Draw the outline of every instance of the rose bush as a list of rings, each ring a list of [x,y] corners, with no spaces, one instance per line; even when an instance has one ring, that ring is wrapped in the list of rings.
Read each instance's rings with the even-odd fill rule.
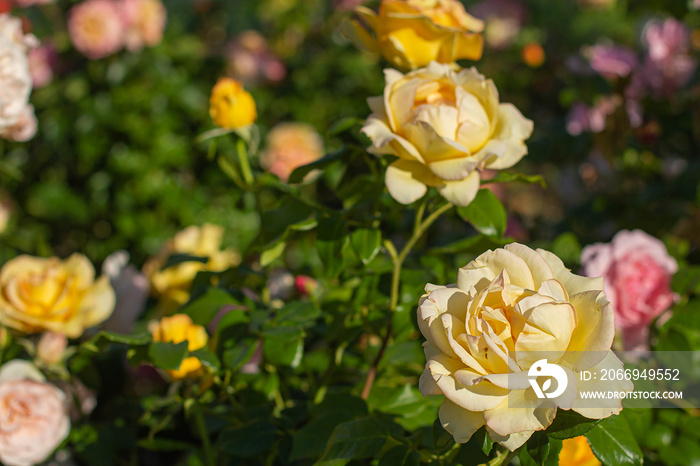
[[[524,141],[532,134],[533,124],[512,105],[499,103],[498,92],[493,82],[477,72],[474,68],[456,71],[447,65],[432,63],[427,67],[404,75],[394,70],[385,70],[386,85],[383,96],[370,98],[368,102],[373,112],[362,130],[373,142],[368,151],[376,155],[389,154],[399,158],[386,170],[386,185],[391,195],[402,204],[409,204],[424,196],[428,186],[435,187],[449,201],[460,206],[468,205],[474,198],[479,188],[479,170],[486,168],[496,170],[512,167],[528,152]]]
[[[445,395],[440,411],[441,424],[459,442],[466,442],[483,424],[493,440],[512,450],[519,448],[534,432],[546,429],[556,417],[557,408],[571,409],[588,418],[598,419],[619,413],[622,408],[621,400],[607,400],[592,407],[579,397],[580,391],[603,390],[629,391],[633,387],[630,381],[604,382],[595,380],[583,381],[577,374],[584,370],[622,369],[622,363],[610,350],[614,336],[614,315],[604,293],[602,278],[586,278],[572,274],[556,256],[545,250],[534,250],[514,242],[504,248],[486,252],[459,270],[457,284],[448,286],[428,285],[418,307],[418,326],[425,339],[426,368],[420,380],[422,395]],[[565,396],[553,406],[548,399],[536,399],[529,384],[521,383],[532,365],[546,354],[557,357],[547,361],[565,368],[570,382]]]

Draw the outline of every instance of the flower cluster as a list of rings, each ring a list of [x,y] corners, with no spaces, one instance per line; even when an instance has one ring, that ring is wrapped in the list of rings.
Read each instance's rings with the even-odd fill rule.
[[[161,41],[166,22],[167,11],[160,0],[85,0],[74,7],[70,12],[68,22],[68,29],[71,40],[76,49],[90,59],[99,59],[115,53],[125,47],[131,51],[139,50],[146,46],[155,46]]]

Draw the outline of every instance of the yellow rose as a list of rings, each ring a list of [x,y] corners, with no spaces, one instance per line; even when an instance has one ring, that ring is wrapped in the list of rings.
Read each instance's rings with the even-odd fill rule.
[[[361,6],[355,9],[359,20],[352,21],[352,28],[345,29],[349,37],[359,45],[368,50],[381,53],[392,65],[402,69],[416,69],[427,65],[432,61],[449,64],[464,58],[474,60],[481,58],[483,47],[483,39],[480,33],[485,25],[482,21],[467,14],[462,4],[456,0],[383,0],[380,5],[378,15],[370,9]]]
[[[188,351],[195,351],[205,347],[208,341],[208,336],[204,327],[194,324],[189,316],[185,314],[177,314],[170,317],[165,317],[151,326],[151,331],[154,341],[161,342],[171,342],[176,344],[184,341],[188,341]],[[178,369],[166,371],[170,377],[177,380],[197,375],[201,372],[202,365],[199,359],[191,355],[183,360]]]
[[[533,131],[533,122],[527,119],[511,104],[499,104],[498,91],[491,80],[487,80],[473,68],[455,72],[450,66],[433,62],[427,67],[404,75],[394,70],[385,70],[386,84],[384,95],[367,99],[372,113],[362,130],[373,142],[368,152],[378,155],[388,154],[400,157],[386,171],[386,184],[390,194],[400,203],[409,204],[424,196],[428,186],[436,187],[445,198],[459,206],[468,205],[474,198],[479,188],[479,169],[499,169],[510,168],[528,152],[524,141]]]
[[[213,88],[210,99],[210,115],[215,125],[224,128],[235,129],[245,127],[253,124],[257,118],[257,114],[255,102],[251,94],[244,90],[242,84],[235,80],[228,78],[221,78]]]
[[[63,262],[57,258],[40,258],[23,255],[9,261],[0,269],[0,321],[3,325],[28,333],[47,331],[65,334],[68,338],[76,338],[82,335],[85,329],[96,325],[107,319],[115,308],[115,294],[107,277],[103,276],[96,280],[94,267],[84,255],[74,254]]]
[[[224,231],[221,226],[205,223],[202,227],[191,226],[184,229],[167,242],[158,255],[146,262],[143,269],[144,273],[150,280],[152,294],[162,299],[163,306],[171,309],[176,308],[187,302],[190,296],[189,292],[190,286],[196,275],[202,271],[220,272],[240,263],[240,255],[231,249],[220,249]],[[170,266],[165,267],[169,258],[174,255],[193,256]]]
[[[584,436],[581,436],[563,440],[563,445],[559,455],[559,466],[601,466],[601,462],[595,457],[587,440]]]
[[[421,332],[427,340],[424,344],[427,363],[419,382],[422,395],[445,395],[439,414],[442,425],[459,442],[465,442],[484,424],[491,438],[512,451],[521,446],[534,432],[546,429],[556,416],[557,408],[573,410],[588,418],[600,420],[622,410],[621,399],[586,401],[581,396],[582,391],[628,391],[632,389],[631,381],[582,380],[581,371],[622,370],[622,364],[610,349],[615,333],[612,309],[603,292],[603,279],[573,275],[556,256],[544,250],[535,250],[514,242],[504,248],[486,252],[459,270],[457,284],[448,286],[428,285],[418,307],[418,321]],[[542,354],[547,354],[548,363],[557,365],[566,377],[564,394],[557,398],[537,398],[530,382],[530,368],[538,368]],[[547,391],[547,383],[542,383],[542,390]]]

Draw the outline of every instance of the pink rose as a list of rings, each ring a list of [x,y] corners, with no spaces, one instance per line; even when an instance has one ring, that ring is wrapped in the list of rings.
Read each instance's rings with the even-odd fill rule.
[[[276,83],[284,79],[287,70],[280,58],[271,51],[264,36],[253,30],[246,30],[237,36],[228,47],[228,74],[232,77],[243,82],[248,85],[252,85],[264,81]]]
[[[73,7],[70,11],[68,21],[68,29],[71,40],[75,48],[90,59],[97,59],[105,57],[117,52],[124,46],[125,36],[125,29],[119,4],[112,0],[86,0]]]
[[[657,317],[671,306],[674,300],[674,295],[670,287],[671,278],[678,268],[676,260],[670,256],[662,242],[640,230],[629,231],[624,230],[617,233],[610,244],[597,243],[586,247],[582,252],[582,265],[586,276],[593,277],[602,276],[605,280],[605,292],[614,309],[616,327],[622,331],[622,338],[626,350],[641,350],[648,349],[648,325]]]
[[[615,45],[604,45],[600,44],[590,48],[590,64],[593,69],[604,78],[611,80],[620,77],[625,77],[631,74],[637,68],[638,64],[636,54],[633,50],[626,47]]]
[[[260,157],[260,163],[265,170],[278,176],[281,180],[286,182],[293,171],[297,168],[320,159],[324,154],[324,147],[322,138],[311,126],[303,123],[281,123],[274,127],[268,135],[265,149]]]
[[[70,432],[70,421],[65,409],[65,394],[53,385],[46,382],[42,374],[28,362],[20,360],[13,360],[4,364],[0,370],[0,461],[7,466],[30,466],[42,462],[57,448]]]
[[[54,77],[54,69],[56,65],[57,57],[57,52],[51,43],[46,43],[30,51],[28,56],[29,62],[29,66],[34,88],[40,88],[46,86],[52,82]]]
[[[658,97],[669,96],[687,84],[694,74],[697,66],[697,61],[689,55],[689,31],[683,23],[673,18],[669,18],[662,22],[650,21],[645,27],[643,33],[643,42],[647,49],[646,58],[641,72],[645,85]]]

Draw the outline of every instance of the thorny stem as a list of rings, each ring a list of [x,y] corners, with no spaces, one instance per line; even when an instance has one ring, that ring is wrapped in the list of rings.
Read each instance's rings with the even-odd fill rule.
[[[454,206],[450,203],[447,203],[428,216],[425,220],[422,220],[426,204],[422,202],[417,210],[413,234],[409,240],[398,255],[395,247],[391,241],[386,240],[384,244],[392,259],[393,263],[393,267],[389,314],[386,333],[382,341],[380,349],[367,375],[361,396],[366,400],[369,396],[373,384],[376,377],[377,368],[386,351],[388,344],[392,334],[392,316],[398,304],[399,294],[400,275],[403,264],[406,258],[412,249],[431,225],[444,213]]]

